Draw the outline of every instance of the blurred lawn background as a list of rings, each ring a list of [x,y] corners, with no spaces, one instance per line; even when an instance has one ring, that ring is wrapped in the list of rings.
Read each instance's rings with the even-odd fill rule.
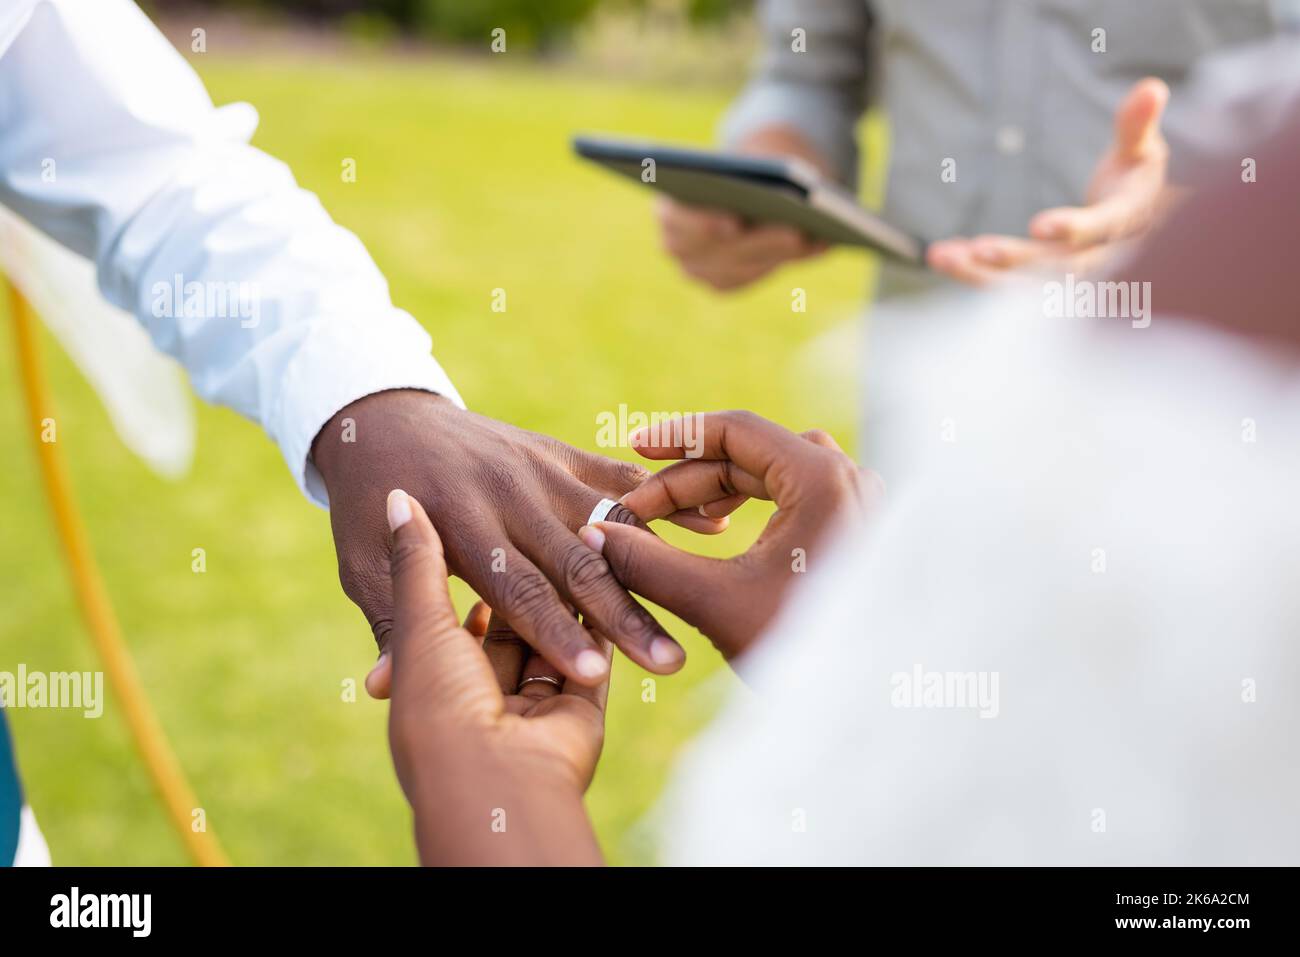
[[[337,219],[360,236],[390,280],[394,299],[431,330],[435,352],[475,410],[595,450],[597,415],[625,405],[646,412],[751,408],[794,429],[825,426],[848,448],[854,441],[854,338],[844,333],[863,299],[871,264],[859,254],[837,253],[791,268],[739,295],[720,297],[684,280],[659,249],[648,194],[572,158],[567,141],[575,131],[606,131],[706,145],[741,73],[722,83],[609,72],[597,61],[396,48],[385,38],[326,46],[283,42],[224,44],[222,29],[212,29],[205,54],[186,53],[218,103],[246,100],[262,114],[255,144],[287,162]],[[198,408],[199,448],[192,472],[180,482],[158,480],[122,447],[92,391],[49,337],[44,336],[63,447],[96,549],[137,665],[208,816],[236,864],[413,864],[408,812],[393,776],[385,739],[386,704],[342,694],[347,678],[360,683],[375,654],[366,623],[339,590],[327,516],[300,497],[275,449],[254,426],[223,409]],[[112,693],[100,721],[54,710],[9,710],[25,786],[58,864],[186,864],[126,733]],[[43,497],[9,335],[0,349],[0,513],[0,670],[92,671],[99,668],[76,611]],[[659,612],[689,651],[684,672],[657,680],[654,703],[643,702],[642,671],[621,658],[615,667],[606,749],[587,803],[607,854],[614,863],[653,863],[651,829],[644,824],[678,751],[736,682],[694,630]],[[741,552],[756,535],[769,510],[750,505],[721,538],[702,541],[669,529],[669,539],[717,554]],[[737,45],[724,28],[696,40],[710,64],[709,43]],[[491,312],[492,289],[507,290],[508,312]],[[808,312],[791,311],[792,288],[807,290]],[[195,547],[207,551],[207,573],[190,571]],[[166,21],[171,36],[188,37],[188,21]],[[356,183],[342,182],[346,158],[356,160]],[[463,611],[473,598],[456,582],[456,602]],[[884,132],[873,121],[867,135],[880,148]]]

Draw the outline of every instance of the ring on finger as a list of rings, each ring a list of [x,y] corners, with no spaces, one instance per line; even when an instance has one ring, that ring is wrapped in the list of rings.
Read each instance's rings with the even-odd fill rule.
[[[557,689],[561,689],[561,683],[559,679],[549,675],[537,675],[522,679],[519,684],[516,693],[521,693],[524,687],[530,683],[535,682],[543,682],[552,685]]]

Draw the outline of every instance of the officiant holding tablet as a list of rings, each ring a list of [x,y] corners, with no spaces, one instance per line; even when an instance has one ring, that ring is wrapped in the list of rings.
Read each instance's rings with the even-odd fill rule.
[[[861,165],[855,128],[869,106],[884,107],[891,130],[884,219],[905,232],[929,240],[926,270],[893,261],[883,262],[878,293],[882,298],[936,287],[941,276],[981,286],[1018,267],[1047,263],[1081,271],[1107,254],[1115,244],[1145,231],[1170,200],[1172,184],[1198,153],[1169,93],[1178,91],[1197,61],[1226,48],[1268,38],[1284,24],[1286,4],[1278,1],[1172,0],[1127,4],[1002,0],[956,3],[939,0],[766,0],[758,5],[764,51],[754,77],[722,123],[723,146],[735,152],[799,158],[853,188]],[[688,275],[720,291],[744,287],[789,262],[820,254],[827,246],[787,226],[744,223],[735,216],[664,199],[658,206],[664,244]]]

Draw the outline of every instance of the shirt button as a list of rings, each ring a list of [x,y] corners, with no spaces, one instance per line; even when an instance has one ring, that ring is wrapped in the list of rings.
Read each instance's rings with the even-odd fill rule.
[[[1025,144],[1024,132],[1019,126],[1007,125],[998,129],[996,136],[996,144],[998,151],[1005,155],[1017,155],[1023,151]]]

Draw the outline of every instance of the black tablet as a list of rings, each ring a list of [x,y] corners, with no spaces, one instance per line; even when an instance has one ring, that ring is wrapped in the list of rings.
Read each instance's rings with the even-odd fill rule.
[[[661,144],[581,135],[572,141],[576,154],[669,195],[686,204],[729,211],[752,223],[778,223],[793,226],[810,236],[831,243],[869,248],[916,265],[924,262],[925,244],[861,206],[850,192],[821,175],[815,168],[800,159],[767,157],[691,149]]]

